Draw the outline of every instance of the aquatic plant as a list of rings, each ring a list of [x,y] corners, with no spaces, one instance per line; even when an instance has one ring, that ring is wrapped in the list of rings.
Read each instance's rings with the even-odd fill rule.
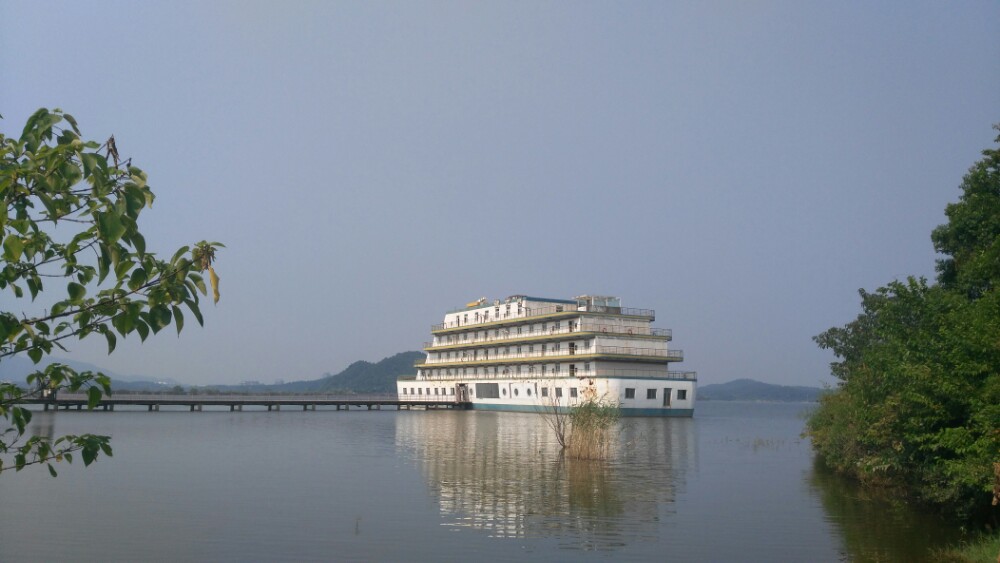
[[[594,460],[607,459],[610,455],[615,435],[613,429],[621,417],[621,410],[618,402],[599,397],[588,397],[575,406],[561,407],[555,401],[547,405],[543,415],[546,421],[553,430],[562,449],[570,457],[576,459]]]

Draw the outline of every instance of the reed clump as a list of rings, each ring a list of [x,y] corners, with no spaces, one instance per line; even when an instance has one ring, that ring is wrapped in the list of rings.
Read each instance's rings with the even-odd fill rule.
[[[592,398],[583,401],[579,404],[568,408],[559,408],[553,405],[545,412],[546,420],[555,433],[558,442],[568,457],[583,460],[604,460],[610,457],[616,434],[613,430],[621,417],[620,405],[616,402]]]
[[[586,401],[573,408],[570,413],[570,419],[571,435],[567,451],[570,457],[577,459],[598,460],[608,459],[615,434],[613,430],[621,416],[621,409],[617,403],[603,402],[595,399]]]

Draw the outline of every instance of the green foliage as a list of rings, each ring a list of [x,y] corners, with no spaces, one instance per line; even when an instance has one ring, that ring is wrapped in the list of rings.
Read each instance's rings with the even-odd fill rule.
[[[934,560],[940,563],[995,563],[1000,560],[1000,533],[995,532],[991,534],[984,534],[970,541],[949,549],[936,551],[932,555]]]
[[[1000,152],[985,150],[986,158],[971,169],[964,180],[962,202],[948,206],[949,224],[936,228],[933,236],[936,247],[951,257],[938,262],[940,284],[930,285],[923,279],[896,281],[871,293],[861,290],[862,312],[854,322],[819,334],[815,339],[822,348],[831,349],[840,360],[832,364],[832,374],[842,381],[835,392],[825,395],[808,423],[807,431],[826,464],[865,483],[897,487],[917,498],[966,517],[988,515],[993,491],[993,463],[1000,460],[1000,292],[996,288],[1000,263],[991,256],[1000,246]]]
[[[36,364],[66,341],[101,335],[112,353],[119,338],[137,335],[141,341],[173,324],[179,333],[184,324],[184,307],[201,323],[199,297],[208,290],[200,273],[208,269],[217,301],[219,284],[212,265],[218,243],[200,242],[192,250],[184,246],[167,261],[146,250],[146,242],[138,226],[139,215],[155,200],[144,172],[129,161],[121,161],[113,136],[102,144],[82,139],[75,118],[58,110],[40,109],[29,118],[18,139],[0,134],[0,197],[6,205],[6,213],[0,216],[0,292],[7,294],[0,315],[0,360],[24,353]],[[25,434],[30,412],[16,405],[24,399],[48,395],[62,389],[87,390],[91,409],[110,391],[106,377],[89,372],[78,373],[56,363],[29,377],[30,392],[9,384],[0,384],[0,417],[10,425],[0,426],[0,454],[12,454],[16,470],[30,464],[73,459],[70,452],[78,450],[88,466],[100,453],[111,454],[107,436],[65,436],[54,440]]]
[[[949,256],[937,262],[940,283],[949,288],[964,292],[974,298],[994,288],[1000,277],[1000,149],[987,149],[982,152],[984,157],[970,168],[961,185],[963,192],[958,203],[948,204],[945,211],[949,222],[934,229],[931,237],[936,250]],[[1000,130],[1000,123],[993,128]]]

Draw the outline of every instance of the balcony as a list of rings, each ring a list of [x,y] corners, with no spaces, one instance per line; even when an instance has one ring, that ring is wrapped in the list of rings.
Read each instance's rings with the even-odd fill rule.
[[[607,377],[620,378],[670,380],[697,381],[697,374],[693,371],[664,371],[624,369],[593,369],[587,370],[579,369],[572,373],[567,370],[559,372],[527,372],[517,373],[511,370],[496,374],[488,373],[456,374],[448,375],[424,374],[420,380],[424,381],[471,380],[498,379],[518,380],[531,379],[575,379],[591,377]]]
[[[604,355],[635,356],[665,358],[674,361],[683,361],[683,350],[667,350],[652,348],[619,347],[617,346],[596,346],[596,353]]]
[[[437,324],[431,327],[432,333],[451,330],[459,328],[468,328],[499,324],[551,316],[576,316],[582,313],[595,313],[649,318],[649,320],[655,320],[655,311],[651,309],[642,309],[622,307],[604,307],[600,306],[578,307],[571,305],[558,305],[549,307],[524,308],[521,313],[505,313],[498,317],[483,316],[470,322],[464,322],[460,320]]]
[[[487,330],[485,335],[481,337],[478,333],[471,333],[473,337],[468,339],[462,339],[456,338],[454,342],[424,342],[423,349],[428,350],[435,348],[458,348],[484,345],[521,340],[525,341],[535,339],[545,340],[552,336],[558,336],[572,334],[601,334],[615,336],[629,336],[663,338],[668,341],[672,340],[672,330],[648,327],[628,327],[616,325],[593,323],[584,323],[580,326],[571,328],[567,326],[556,329],[552,328],[540,330],[533,330],[534,326],[525,327],[529,330],[518,333],[507,328]]]
[[[535,360],[540,359],[548,361],[597,360],[602,356],[613,356],[637,358],[647,358],[670,361],[683,361],[683,350],[669,350],[654,348],[645,348],[606,346],[593,346],[588,348],[562,349],[556,349],[521,352],[502,352],[493,355],[476,353],[464,355],[460,357],[418,361],[413,366],[420,368],[427,368],[457,366],[473,364],[493,364],[513,362],[520,363],[525,360]]]

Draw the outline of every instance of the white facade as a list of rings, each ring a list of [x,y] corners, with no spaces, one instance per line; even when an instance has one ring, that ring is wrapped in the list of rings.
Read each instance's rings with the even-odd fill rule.
[[[432,340],[425,345],[427,359],[417,365],[417,376],[398,380],[397,389],[400,400],[417,401],[453,400],[475,408],[502,410],[536,410],[572,406],[589,397],[619,403],[625,415],[690,416],[694,406],[696,382],[695,373],[670,371],[667,365],[684,359],[681,351],[668,349],[671,331],[650,327],[656,315],[652,310],[622,308],[617,297],[583,296],[570,300],[516,296],[490,302],[484,298],[446,314],[443,324],[432,326]]]

